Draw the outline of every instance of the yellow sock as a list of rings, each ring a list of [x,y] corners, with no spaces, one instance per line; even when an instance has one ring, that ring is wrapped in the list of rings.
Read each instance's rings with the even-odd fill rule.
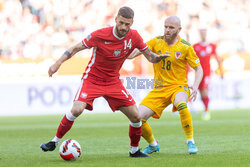
[[[176,107],[179,112],[182,126],[184,131],[187,138],[188,139],[193,139],[193,129],[192,118],[190,113],[187,107],[187,103],[183,101],[183,102],[178,103]]]
[[[148,143],[152,143],[155,139],[152,132],[152,129],[146,120],[141,120],[142,122],[142,136]]]

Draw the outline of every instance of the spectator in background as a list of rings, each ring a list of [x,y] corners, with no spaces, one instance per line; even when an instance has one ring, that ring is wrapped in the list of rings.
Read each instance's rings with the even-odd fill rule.
[[[250,31],[250,20],[249,9],[250,1],[242,0],[226,0],[222,1],[212,0],[187,1],[165,0],[156,1],[146,0],[142,0],[134,2],[133,0],[101,0],[88,0],[84,1],[80,0],[59,0],[55,1],[47,0],[0,0],[0,56],[12,59],[21,59],[27,55],[32,55],[32,53],[26,53],[27,50],[25,45],[29,45],[30,40],[38,45],[42,53],[31,58],[44,57],[53,57],[58,50],[58,46],[54,45],[52,41],[47,39],[51,39],[50,35],[58,32],[62,35],[66,34],[68,39],[62,36],[65,42],[63,45],[72,45],[97,28],[109,26],[113,24],[113,20],[111,19],[118,8],[123,5],[130,6],[132,5],[138,14],[136,23],[133,28],[138,29],[145,40],[149,40],[155,35],[161,33],[161,29],[159,25],[162,23],[166,16],[177,15],[182,19],[183,33],[191,44],[198,42],[196,31],[198,25],[205,24],[212,28],[209,30],[214,32],[209,35],[209,40],[217,43],[217,50],[218,54],[223,54],[227,52],[233,53],[228,48],[236,52],[238,48],[228,47],[228,43],[225,43],[225,39],[233,43],[239,42],[242,46],[241,51],[249,51],[249,38],[247,38]],[[147,24],[142,21],[146,18],[151,24]],[[89,56],[84,51],[80,56]],[[44,40],[48,40],[44,46]],[[188,26],[189,22],[192,27]],[[240,29],[240,33],[237,31]]]
[[[208,92],[210,76],[210,70],[211,72],[210,65],[210,60],[211,56],[215,56],[216,59],[219,65],[219,67],[221,67],[221,62],[219,58],[216,53],[216,45],[207,41],[206,37],[207,35],[207,30],[205,27],[201,27],[199,31],[200,32],[201,42],[194,44],[194,49],[196,53],[200,60],[201,65],[203,69],[203,78],[199,86],[199,89],[201,96],[202,101],[205,107],[205,109],[202,115],[202,119],[205,120],[210,120],[211,118],[211,116],[209,110],[209,99]],[[221,76],[223,76],[222,69],[220,68]]]

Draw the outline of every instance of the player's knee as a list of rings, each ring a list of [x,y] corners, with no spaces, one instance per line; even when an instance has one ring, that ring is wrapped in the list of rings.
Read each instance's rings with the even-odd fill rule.
[[[133,123],[137,123],[140,122],[140,118],[139,115],[136,115],[134,116],[129,120]]]
[[[82,113],[84,109],[82,107],[78,106],[73,106],[73,108],[71,110],[72,115],[76,117],[77,117]]]
[[[183,103],[187,103],[187,99],[185,98],[180,98],[175,100],[173,105],[176,107],[178,107],[178,104]]]
[[[142,124],[145,124],[147,121],[148,120],[142,119],[141,120]]]

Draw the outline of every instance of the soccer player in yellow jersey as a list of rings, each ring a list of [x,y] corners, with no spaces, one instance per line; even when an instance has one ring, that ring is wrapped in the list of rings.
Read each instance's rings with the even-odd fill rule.
[[[189,99],[196,100],[198,87],[202,79],[203,71],[198,58],[192,46],[178,35],[181,30],[181,26],[180,19],[176,16],[170,16],[165,20],[164,29],[164,36],[159,36],[147,42],[148,47],[155,53],[160,54],[169,54],[170,56],[157,63],[153,63],[155,85],[153,90],[144,98],[139,107],[139,114],[143,122],[142,129],[142,137],[150,144],[144,149],[143,153],[150,154],[160,150],[159,144],[154,137],[150,126],[147,121],[151,117],[158,119],[161,117],[162,112],[168,105],[173,104],[172,112],[179,111],[181,123],[187,139],[188,151],[191,155],[199,152],[195,144],[193,136],[193,127],[191,115],[187,107],[187,103]],[[190,88],[187,83],[187,63],[195,70],[195,80],[193,85]],[[128,58],[133,58],[141,54],[136,49]],[[193,89],[191,95],[189,89],[189,88]]]

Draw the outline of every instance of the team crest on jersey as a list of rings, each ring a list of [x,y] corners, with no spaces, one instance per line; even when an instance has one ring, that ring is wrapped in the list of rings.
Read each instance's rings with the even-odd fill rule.
[[[181,56],[181,52],[175,52],[175,56],[178,60]]]
[[[115,57],[119,57],[121,54],[121,50],[119,48],[118,50],[114,50],[114,52],[113,56]]]
[[[87,95],[88,94],[83,92],[81,95],[81,98],[86,99]]]
[[[209,46],[206,48],[206,51],[209,55],[212,51],[212,48],[213,47]]]

